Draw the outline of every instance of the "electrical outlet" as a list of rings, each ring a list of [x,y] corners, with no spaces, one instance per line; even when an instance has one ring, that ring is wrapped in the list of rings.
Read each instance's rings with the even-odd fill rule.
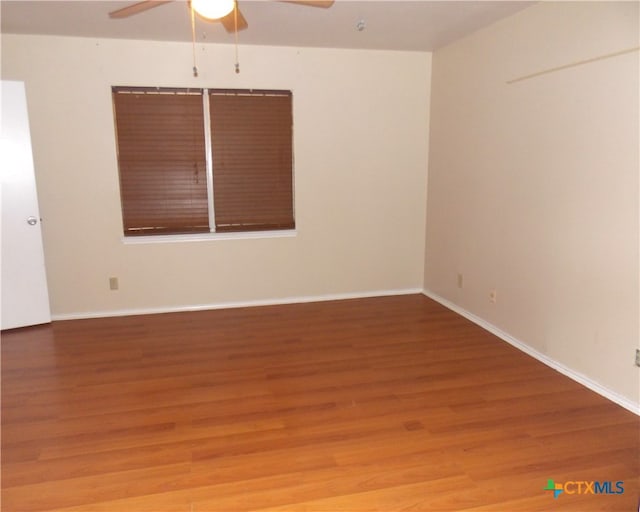
[[[640,367],[640,349],[636,349],[635,356],[635,365],[639,367]]]
[[[457,276],[457,287],[461,289],[463,288],[463,275],[462,273],[458,273]]]
[[[489,301],[492,303],[496,303],[497,301],[497,290],[495,289],[491,289],[489,292]]]
[[[119,289],[119,285],[118,278],[116,277],[110,277],[109,280],[109,289],[113,291],[117,290]]]

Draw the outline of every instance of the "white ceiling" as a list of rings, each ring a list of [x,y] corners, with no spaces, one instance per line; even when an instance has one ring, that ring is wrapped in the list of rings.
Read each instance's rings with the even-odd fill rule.
[[[249,23],[249,29],[239,32],[239,43],[259,45],[430,51],[527,7],[535,2],[519,1],[463,1],[337,0],[329,10],[270,1],[239,0],[240,8]],[[184,41],[191,41],[190,15],[185,0],[178,0],[125,19],[109,19],[108,12],[136,2],[89,0],[61,1],[1,0],[0,5],[1,29],[3,33],[44,34],[92,37]],[[200,42],[234,43],[234,36],[226,32],[219,22],[208,23],[197,19],[196,36]],[[366,27],[362,32],[355,28],[359,20],[364,20]]]

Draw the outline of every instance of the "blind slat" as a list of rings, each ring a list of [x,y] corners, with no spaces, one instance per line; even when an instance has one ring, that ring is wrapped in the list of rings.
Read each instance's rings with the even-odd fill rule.
[[[286,229],[294,228],[292,158],[292,106],[290,94],[221,94],[213,92],[210,96],[210,108],[216,227],[216,231],[235,230]]]
[[[201,94],[174,94],[170,93],[156,94],[150,89],[131,89],[117,88],[113,93],[117,135],[119,168],[124,230],[127,235],[158,233],[166,234],[171,233],[209,232],[204,135],[204,123]]]
[[[171,234],[209,231],[208,214],[210,203],[207,192],[202,89],[174,89],[113,87],[113,95],[124,230],[126,235]],[[213,182],[216,225],[216,231],[251,231],[294,228],[292,132],[292,108],[291,93],[287,91],[210,90],[210,122],[212,137]]]

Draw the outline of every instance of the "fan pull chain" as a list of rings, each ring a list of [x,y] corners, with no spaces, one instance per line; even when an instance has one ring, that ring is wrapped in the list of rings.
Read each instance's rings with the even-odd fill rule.
[[[235,60],[236,58],[235,67],[235,73],[238,74],[240,73],[240,69],[238,53],[238,9],[237,0],[235,1],[234,12],[235,35]]]
[[[192,6],[190,6],[191,14],[191,18],[192,40],[193,62],[193,76],[198,78],[198,69],[196,63],[196,46],[195,23],[195,14],[194,10]]]

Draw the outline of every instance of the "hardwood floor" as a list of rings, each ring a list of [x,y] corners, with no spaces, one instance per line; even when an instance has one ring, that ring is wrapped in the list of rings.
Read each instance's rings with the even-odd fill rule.
[[[111,512],[296,511],[626,511],[637,510],[640,479],[640,418],[559,374],[421,295],[228,310],[62,322],[2,333],[2,511],[107,511]],[[589,481],[623,483],[624,494],[579,494],[575,483],[556,498],[545,487],[549,478],[558,483]]]

